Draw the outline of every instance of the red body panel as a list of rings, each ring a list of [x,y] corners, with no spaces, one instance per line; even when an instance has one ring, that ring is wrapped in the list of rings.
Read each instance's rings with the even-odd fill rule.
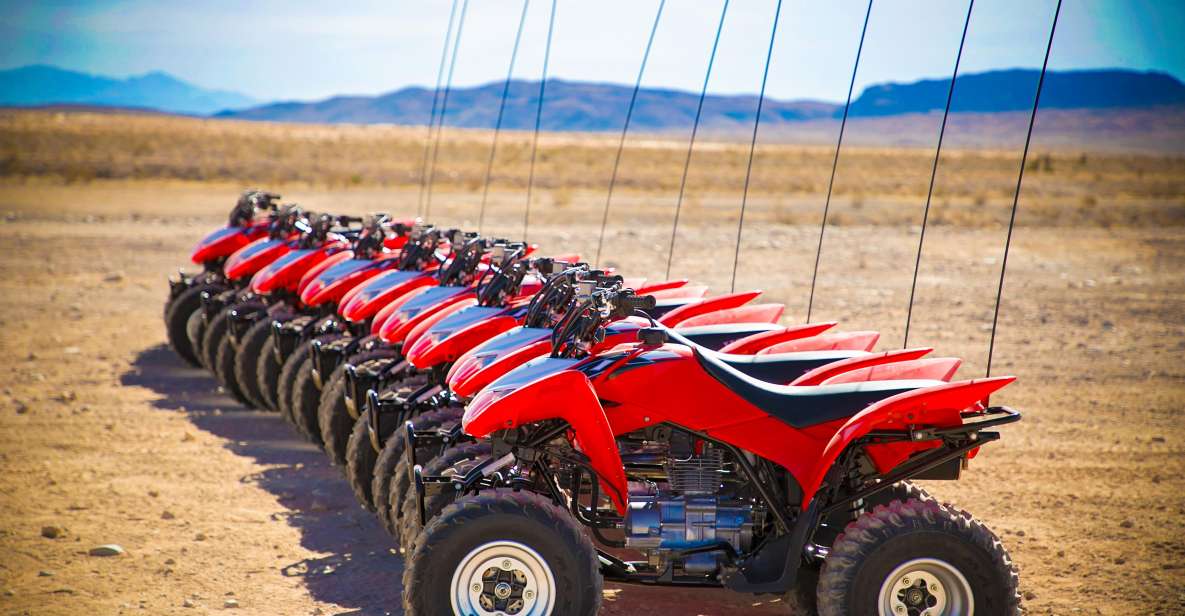
[[[377,336],[381,330],[382,327],[403,305],[422,294],[432,287],[427,285],[413,288],[406,293],[392,300],[375,315],[372,321],[370,334]]]
[[[781,317],[785,308],[784,304],[772,304],[755,304],[721,310],[688,318],[678,323],[682,327],[689,327],[727,323],[747,322],[752,323],[776,323]]]
[[[590,464],[600,477],[603,486],[620,514],[625,515],[627,503],[626,479],[613,432],[594,391],[584,374],[573,370],[560,370],[514,390],[514,397],[506,400],[511,404],[499,405],[499,390],[485,390],[467,407],[462,421],[463,429],[470,435],[484,437],[495,431],[555,418],[564,419],[573,428],[575,445],[589,457]],[[542,363],[554,362],[570,366],[575,360],[543,358]],[[556,404],[556,400],[563,400],[563,404]]]
[[[287,253],[290,249],[289,243],[284,240],[262,238],[243,247],[229,256],[224,266],[224,273],[229,280],[237,280],[251,276],[268,264]]]
[[[270,220],[262,219],[244,227],[223,227],[212,232],[198,242],[191,254],[191,261],[200,264],[229,256],[238,250],[258,239],[267,235]]]
[[[674,280],[661,281],[650,283],[644,283],[634,288],[637,295],[648,295],[660,291],[664,291],[683,287],[688,284],[689,279],[676,279]]]
[[[359,322],[374,316],[396,299],[415,289],[437,285],[437,279],[423,272],[413,271],[390,270],[377,275],[356,288],[355,292],[348,298],[344,298],[339,311],[344,318],[352,322]]]
[[[880,333],[873,331],[857,331],[826,334],[782,342],[762,349],[758,354],[771,354],[803,351],[840,350],[857,350],[870,351],[879,339]]]
[[[417,324],[410,329],[403,339],[404,346],[413,345],[433,327],[449,317],[467,308],[477,307],[477,298],[469,298],[458,302],[453,303],[436,311],[423,319]]]
[[[745,305],[760,295],[762,291],[750,291],[725,295],[690,303],[670,311],[661,318],[659,322],[669,327],[677,325],[690,318],[719,310],[733,308]]]
[[[357,286],[395,265],[395,261],[390,259],[355,259],[351,258],[326,269],[308,282],[301,291],[301,301],[309,306],[316,306],[327,303],[336,303],[348,292]]]
[[[434,314],[459,302],[476,297],[476,290],[469,287],[434,287],[419,294],[412,300],[402,305],[385,320],[378,332],[379,337],[387,343],[396,344],[403,342],[407,334],[417,325]]]
[[[428,328],[425,334],[417,337],[414,330],[405,343],[403,354],[412,365],[420,369],[455,361],[464,353],[489,339],[518,325],[519,321],[509,309],[478,306],[471,306],[452,313],[446,318]]]
[[[650,290],[645,293],[658,299],[685,298],[698,298],[706,296],[709,289],[707,286],[699,285],[679,285],[681,286],[662,289],[654,289]]]
[[[329,258],[316,265],[305,273],[301,278],[298,284],[297,291],[298,294],[303,294],[304,289],[327,269],[349,259],[353,258],[353,250],[344,250],[334,254]]]
[[[312,268],[329,258],[331,254],[344,249],[344,243],[335,242],[316,249],[301,249],[291,250],[282,256],[273,261],[254,274],[251,280],[251,291],[260,294],[267,294],[279,289],[295,290],[302,277]]]
[[[837,322],[826,322],[793,326],[778,330],[754,334],[730,343],[719,350],[723,353],[744,354],[755,353],[764,348],[786,341],[815,336],[835,326]]]

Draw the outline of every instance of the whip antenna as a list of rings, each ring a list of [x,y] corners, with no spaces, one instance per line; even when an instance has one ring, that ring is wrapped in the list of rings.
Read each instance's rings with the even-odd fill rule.
[[[734,292],[740,251],[745,214],[757,139],[771,61],[782,5],[782,0],[778,0],[772,25],[760,92],[758,100],[746,170],[740,213],[738,222],[736,243],[730,288],[730,292]]]
[[[548,70],[551,46],[554,29],[555,17],[557,0],[552,0],[549,22],[544,54],[544,59],[537,106],[529,170],[523,228],[523,241],[527,242],[527,234],[529,227],[529,219],[538,143]]]
[[[666,278],[670,278],[674,249],[682,204],[685,192],[689,169],[708,86],[718,47],[722,30],[729,6],[729,0],[725,0],[722,9],[699,100],[691,134],[679,191],[669,247],[666,274]]]
[[[469,0],[463,0],[457,27],[457,32],[452,51],[445,88],[441,99],[440,112],[437,120],[438,124],[427,184],[427,193],[424,211],[425,218],[429,217],[433,192],[433,182],[436,170],[441,140],[449,95],[451,90],[456,62],[464,26]]]
[[[810,321],[813,305],[813,299],[816,286],[818,270],[831,197],[847,119],[849,112],[854,85],[859,65],[873,1],[869,0],[863,25],[846,101],[841,122],[827,193],[819,237],[818,245],[811,283],[806,321]]]
[[[1062,0],[1058,0],[1050,30],[1041,71],[1035,93],[1017,180],[1006,238],[990,336],[986,372],[985,376],[990,376],[1000,308],[1011,242],[1017,211],[1020,191],[1022,186],[1026,161],[1029,150],[1036,116],[1049,62],[1050,54],[1062,3]]]
[[[498,140],[502,126],[516,60],[526,20],[530,0],[524,0],[521,15],[511,54],[507,76],[504,86],[498,111],[490,153],[486,168],[483,192],[479,210],[478,233],[482,231],[492,176],[492,172],[496,156]]]
[[[457,0],[453,0],[445,38],[441,53],[429,120],[420,171],[420,183],[417,201],[417,215],[421,215],[423,211],[425,191],[427,180],[427,168],[433,141],[433,133],[436,121],[436,116],[443,78],[456,15]]]
[[[611,201],[625,144],[627,134],[629,129],[643,77],[666,0],[660,0],[643,56],[634,87],[627,110],[611,174],[603,215],[594,264],[599,266],[601,253],[605,236]]]
[[[925,203],[911,287],[903,340],[903,348],[907,348],[913,308],[916,294],[917,282],[928,220],[944,136],[950,111],[961,59],[963,53],[974,4],[974,0],[970,0],[952,74],[937,143],[927,195]]]

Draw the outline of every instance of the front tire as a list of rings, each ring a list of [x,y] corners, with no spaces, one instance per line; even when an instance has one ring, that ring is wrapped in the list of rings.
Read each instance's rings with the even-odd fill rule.
[[[240,340],[235,358],[233,372],[234,378],[242,393],[253,406],[262,409],[267,407],[260,390],[256,371],[260,360],[260,354],[266,341],[270,339],[271,329],[271,319],[265,315],[248,329]]]
[[[217,288],[211,285],[198,285],[184,291],[168,304],[165,313],[165,323],[168,342],[171,348],[186,362],[196,367],[201,367],[199,358],[188,335],[187,326],[191,315],[200,311],[202,306],[201,297],[202,292]]]
[[[911,500],[895,501],[863,514],[838,537],[824,563],[819,579],[817,597],[820,616],[859,616],[885,614],[944,616],[969,613],[1014,616],[1019,614],[1018,574],[1015,567],[999,539],[980,522],[964,512],[934,501]]]
[[[600,606],[603,584],[594,547],[575,520],[563,509],[537,494],[523,491],[493,490],[458,500],[430,523],[410,559],[404,574],[404,608],[406,616],[451,616],[455,614],[515,613],[524,616],[595,616]]]
[[[204,366],[213,373],[216,369],[217,356],[221,342],[228,337],[229,317],[229,311],[223,310],[209,320],[204,332],[201,346],[202,354],[201,359]]]
[[[373,473],[372,496],[380,521],[391,535],[399,541],[400,535],[399,521],[404,494],[410,485],[405,450],[407,432],[405,424],[398,428],[386,441],[376,461]],[[460,420],[463,409],[456,407],[448,407],[424,413],[410,420],[417,432],[440,429],[454,425]],[[417,448],[416,459],[423,465],[427,466],[432,448],[422,446]]]
[[[305,341],[295,348],[293,353],[284,359],[277,383],[276,402],[280,415],[295,426],[296,422],[292,412],[292,395],[295,381],[299,375],[300,368],[306,364],[312,350],[311,341]]]
[[[345,367],[350,364],[356,365],[372,359],[391,357],[396,355],[395,351],[385,349],[366,352],[355,355],[335,368],[322,391],[318,411],[318,422],[325,450],[335,465],[344,466],[346,463],[346,452],[350,435],[355,422],[346,407],[346,390]]]
[[[391,508],[400,511],[398,536],[401,550],[404,554],[411,554],[422,537],[423,526],[420,522],[417,493],[409,481],[408,486],[400,496],[393,491],[389,499]],[[457,467],[471,467],[471,463],[488,457],[492,451],[489,442],[474,442],[451,448],[439,456],[422,465],[424,475],[431,476],[463,474],[466,469]],[[424,505],[424,516],[429,523],[447,507],[455,501],[458,495],[454,489],[440,489],[426,495]],[[405,462],[394,471],[406,475],[410,472]]]
[[[218,345],[218,349],[215,355],[215,362],[213,366],[213,371],[222,389],[239,402],[250,409],[253,405],[243,393],[234,375],[234,365],[237,354],[236,349],[229,336],[224,336]]]
[[[359,503],[370,512],[375,510],[372,497],[371,487],[377,454],[369,439],[369,414],[364,412],[356,420],[347,444],[346,463],[346,473],[347,479]]]

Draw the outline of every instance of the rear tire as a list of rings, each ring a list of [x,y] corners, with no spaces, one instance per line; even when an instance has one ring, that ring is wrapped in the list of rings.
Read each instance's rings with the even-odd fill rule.
[[[421,532],[424,528],[420,523],[416,490],[410,484],[404,492],[399,502],[391,501],[391,507],[400,507],[399,533],[400,549],[405,554],[413,553],[417,543],[422,537]],[[488,457],[492,451],[489,442],[477,442],[462,445],[452,448],[422,466],[424,475],[443,475],[454,466]],[[458,495],[455,490],[445,489],[435,491],[426,495],[424,507],[425,518],[429,523],[449,505],[456,501]],[[403,472],[408,473],[405,463]]]
[[[346,473],[347,479],[360,505],[369,511],[375,511],[371,489],[374,468],[377,455],[370,441],[368,414],[364,412],[356,420],[347,444],[346,457]]]
[[[885,613],[918,614],[925,610],[935,616],[971,613],[1014,616],[1020,614],[1017,570],[997,536],[967,513],[933,501],[910,499],[879,506],[851,523],[834,543],[820,574],[817,595],[820,616],[861,616]]]
[[[292,412],[292,395],[294,383],[299,373],[299,369],[307,360],[311,352],[311,341],[305,341],[296,347],[293,353],[284,360],[278,379],[276,398],[278,409],[284,418],[295,426],[295,419]]]
[[[404,613],[408,616],[450,616],[457,614],[506,612],[576,616],[594,616],[600,607],[603,581],[594,547],[575,520],[564,510],[535,493],[493,490],[459,500],[428,525],[424,538],[409,559],[403,578]],[[482,609],[478,603],[482,598],[499,601]],[[522,599],[524,606],[509,606],[504,602]],[[498,576],[496,582],[482,577],[486,574]],[[479,593],[470,592],[475,585]]]
[[[404,495],[410,485],[405,454],[406,436],[406,425],[399,427],[386,441],[382,450],[378,455],[373,473],[372,496],[380,521],[390,534],[399,541],[400,534],[399,520],[402,514],[401,507]],[[455,423],[460,420],[463,409],[456,407],[446,407],[425,413],[411,420],[416,431],[425,431],[438,429],[450,423]],[[429,463],[432,450],[426,447],[417,447],[417,461],[424,465]]]
[[[217,288],[211,285],[199,285],[186,290],[176,297],[167,307],[165,314],[166,333],[169,345],[184,361],[196,367],[200,367],[200,360],[188,335],[187,327],[190,317],[201,309],[201,292]]]
[[[257,386],[261,400],[266,408],[272,411],[279,411],[277,400],[278,388],[282,366],[275,356],[274,339],[270,333],[262,345],[258,359],[256,369]]]
[[[254,407],[262,409],[267,407],[260,391],[256,370],[259,363],[260,354],[265,342],[270,338],[271,321],[266,314],[264,317],[257,321],[248,329],[240,340],[235,358],[233,370],[234,378],[242,393]]]
[[[318,424],[326,452],[333,463],[342,466],[346,465],[346,452],[349,440],[355,421],[350,415],[345,403],[346,384],[345,369],[347,364],[356,364],[372,359],[396,356],[395,351],[383,349],[361,353],[353,356],[335,368],[321,393],[318,410]]]

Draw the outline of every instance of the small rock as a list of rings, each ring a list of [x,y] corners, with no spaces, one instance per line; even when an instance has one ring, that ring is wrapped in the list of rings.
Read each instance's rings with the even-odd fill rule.
[[[1132,521],[1130,520],[1125,520],[1120,523],[1120,527],[1123,528],[1132,528],[1134,525]]]
[[[207,537],[204,533],[198,532],[194,537],[194,541],[204,541],[208,538]]]
[[[187,598],[183,601],[182,606],[182,607],[187,608],[192,608],[196,607],[196,605],[192,600]]]
[[[41,536],[50,539],[56,539],[64,535],[64,529],[60,527],[50,525],[41,527]]]
[[[125,553],[125,549],[116,544],[105,544],[90,549],[88,553],[92,556],[104,557],[121,555]]]
[[[1116,557],[1113,562],[1118,565],[1122,565],[1126,563],[1126,559],[1122,557]]]
[[[173,558],[169,558],[163,563],[167,565],[172,565],[176,564],[174,559]]]
[[[1025,531],[1023,530],[1019,530],[1015,533],[1020,537],[1025,537],[1026,535]]]
[[[12,597],[16,594],[13,590],[9,589],[4,590],[4,595],[8,597]]]
[[[76,400],[77,398],[76,394],[70,390],[65,390],[54,396],[54,399],[61,402],[71,402]]]
[[[109,274],[103,278],[103,282],[119,282],[125,280],[125,275],[121,272],[117,271]]]
[[[195,440],[194,436],[187,432],[185,432],[182,438],[182,442],[190,442]]]
[[[159,496],[159,492],[155,490],[149,490],[147,493],[150,497],[155,498]]]
[[[1166,442],[1166,438],[1163,436],[1153,436],[1150,440],[1155,443],[1162,443]]]
[[[238,601],[234,599],[225,599],[223,606],[226,609],[234,609],[239,607]]]
[[[25,414],[28,412],[29,408],[26,403],[20,401],[16,401],[15,406],[16,404],[16,414]]]
[[[51,577],[55,574],[51,571],[47,570],[42,570],[38,572],[38,576],[41,577]]]
[[[1057,552],[1057,556],[1060,557],[1064,557],[1065,555],[1065,554],[1064,550],[1058,550]]]
[[[1030,591],[1026,591],[1024,594],[1024,599],[1027,601],[1031,601],[1036,600],[1037,596],[1034,592]]]
[[[63,351],[64,354],[71,355],[77,355],[81,353],[81,349],[76,346],[69,346],[71,347],[66,347]]]
[[[171,520],[175,519],[175,515],[171,512],[167,510],[162,512],[161,517],[162,520]]]

